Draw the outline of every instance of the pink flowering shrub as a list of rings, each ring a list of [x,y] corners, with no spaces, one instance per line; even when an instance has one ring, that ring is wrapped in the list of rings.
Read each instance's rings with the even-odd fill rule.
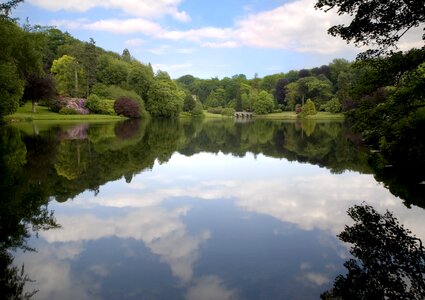
[[[77,114],[83,114],[81,115],[89,114],[89,110],[85,107],[85,104],[87,100],[83,98],[78,98],[59,97],[59,98],[54,100],[53,104],[51,106],[51,110],[61,113],[65,113],[69,114],[69,112],[73,111]]]

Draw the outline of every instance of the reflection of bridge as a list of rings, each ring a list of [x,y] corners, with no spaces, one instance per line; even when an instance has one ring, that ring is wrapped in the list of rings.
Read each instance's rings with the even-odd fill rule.
[[[234,117],[237,118],[247,119],[250,118],[248,119],[252,118],[252,114],[253,116],[252,112],[235,112]]]

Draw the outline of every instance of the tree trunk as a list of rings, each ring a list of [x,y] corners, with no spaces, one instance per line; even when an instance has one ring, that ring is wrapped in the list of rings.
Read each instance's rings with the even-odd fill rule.
[[[34,99],[32,102],[32,112],[35,113],[36,111],[36,103]]]
[[[75,95],[73,96],[77,97],[78,93],[78,75],[77,68],[75,68],[75,73],[74,71],[75,75]]]

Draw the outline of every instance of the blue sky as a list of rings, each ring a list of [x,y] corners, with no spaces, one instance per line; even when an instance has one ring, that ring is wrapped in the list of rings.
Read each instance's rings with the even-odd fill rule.
[[[23,22],[27,17],[31,24],[48,25],[67,31],[75,37],[85,41],[93,37],[99,47],[121,53],[126,47],[134,57],[145,63],[151,62],[155,70],[165,70],[174,78],[187,74],[191,74],[200,78],[223,77],[241,73],[252,79],[257,72],[259,77],[293,69],[309,68],[329,63],[335,58],[354,59],[359,50],[340,39],[328,35],[326,31],[332,25],[347,21],[347,17],[337,16],[335,12],[314,11],[314,0],[219,0],[212,1],[196,0],[27,0],[13,11],[13,17],[18,17]]]

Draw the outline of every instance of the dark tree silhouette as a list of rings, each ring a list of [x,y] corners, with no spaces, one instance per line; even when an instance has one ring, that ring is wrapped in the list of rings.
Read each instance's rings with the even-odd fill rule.
[[[353,42],[357,45],[377,45],[377,49],[366,51],[363,56],[385,53],[389,51],[391,47],[396,47],[400,39],[406,32],[415,27],[423,26],[425,23],[425,6],[423,0],[411,0],[407,1],[391,0],[318,0],[315,5],[315,8],[327,11],[336,8],[339,15],[348,15],[353,16],[351,23],[347,25],[343,24],[333,26],[327,31],[334,36],[339,36],[348,42]],[[421,39],[425,40],[425,33]]]
[[[425,299],[425,250],[420,239],[412,235],[410,231],[404,228],[389,211],[382,215],[375,211],[374,207],[364,204],[352,206],[348,211],[348,215],[356,222],[351,226],[346,226],[343,232],[338,237],[343,241],[352,244],[350,252],[356,259],[350,259],[343,264],[348,270],[347,276],[340,275],[335,279],[334,286],[331,290],[324,292],[320,297],[324,299]]]

